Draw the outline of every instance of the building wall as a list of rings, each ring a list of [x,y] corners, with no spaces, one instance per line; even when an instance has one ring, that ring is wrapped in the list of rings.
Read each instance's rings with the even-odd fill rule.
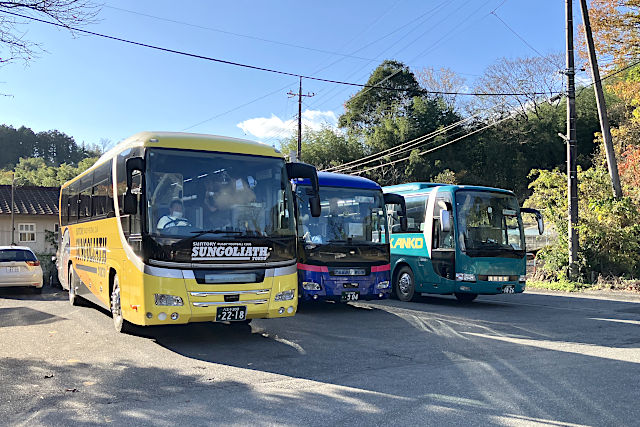
[[[54,215],[21,215],[14,215],[15,226],[14,243],[20,246],[26,246],[32,249],[36,254],[54,254],[56,249],[45,241],[45,230],[57,231],[58,217]],[[11,215],[0,215],[0,245],[11,245]],[[20,224],[34,224],[35,228],[35,242],[20,241]]]

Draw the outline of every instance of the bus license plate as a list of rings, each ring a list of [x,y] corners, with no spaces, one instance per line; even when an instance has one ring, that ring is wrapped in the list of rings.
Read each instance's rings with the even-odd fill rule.
[[[502,292],[507,294],[511,294],[515,293],[515,289],[514,285],[507,285],[503,287]]]
[[[246,314],[247,306],[230,306],[228,307],[219,307],[217,310],[216,321],[242,321],[246,319]]]
[[[6,267],[6,272],[9,273],[16,273],[20,272],[20,267]]]
[[[359,298],[359,292],[342,292],[342,296],[341,300],[344,302],[353,301],[357,301]]]

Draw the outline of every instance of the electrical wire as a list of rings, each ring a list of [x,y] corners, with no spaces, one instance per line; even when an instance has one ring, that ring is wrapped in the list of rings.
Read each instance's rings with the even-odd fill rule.
[[[520,96],[543,95],[547,93],[470,93],[456,92],[430,91],[422,89],[411,89],[395,88],[373,85],[369,85],[322,78],[253,65],[236,62],[183,51],[135,41],[82,29],[62,24],[20,14],[6,11],[0,11],[2,13],[20,17],[26,19],[74,31],[129,44],[184,56],[254,70],[324,82],[344,85],[348,86],[372,88],[393,91],[432,94],[450,95],[487,96]]]
[[[460,137],[437,146],[417,153],[417,155],[421,156],[435,151],[444,147],[452,144],[477,133],[487,129],[503,122],[512,118],[511,116],[507,116],[492,123],[484,126]],[[367,168],[361,171],[353,172],[354,174],[359,175],[366,172],[377,169],[404,161],[408,160],[412,156],[407,156],[402,158],[398,159],[379,165]]]

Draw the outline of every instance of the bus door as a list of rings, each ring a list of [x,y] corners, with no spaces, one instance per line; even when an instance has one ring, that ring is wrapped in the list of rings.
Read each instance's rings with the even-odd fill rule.
[[[430,212],[432,219],[431,258],[434,271],[436,276],[433,286],[440,293],[445,293],[452,292],[455,281],[455,235],[453,223],[453,206],[451,193],[446,191],[439,191],[435,196],[434,204],[429,204]]]

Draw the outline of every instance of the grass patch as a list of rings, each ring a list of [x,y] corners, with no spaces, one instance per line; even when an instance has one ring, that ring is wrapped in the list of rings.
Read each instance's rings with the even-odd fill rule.
[[[527,281],[526,286],[528,288],[548,290],[555,290],[569,292],[578,292],[586,289],[591,287],[591,285],[583,283],[569,281],[565,280],[555,281],[539,281]]]

